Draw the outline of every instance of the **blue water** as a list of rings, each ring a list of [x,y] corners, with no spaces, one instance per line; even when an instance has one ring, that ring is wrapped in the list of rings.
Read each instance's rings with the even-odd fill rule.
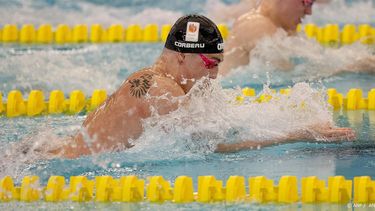
[[[334,144],[312,143],[298,143],[275,146],[262,149],[228,154],[218,154],[187,148],[188,156],[181,151],[181,157],[170,155],[168,151],[155,152],[151,156],[146,152],[129,152],[109,153],[98,156],[89,156],[74,160],[55,159],[50,161],[37,161],[33,163],[7,163],[8,170],[0,173],[2,177],[7,172],[19,182],[23,176],[32,174],[39,175],[44,185],[50,175],[62,175],[67,178],[73,175],[85,175],[91,178],[100,175],[111,175],[117,177],[125,175],[136,175],[142,178],[154,175],[161,175],[172,182],[180,175],[192,176],[196,184],[198,175],[214,175],[219,179],[225,180],[231,175],[255,176],[264,175],[276,181],[283,175],[309,176],[316,175],[325,180],[330,176],[342,175],[350,179],[356,176],[368,175],[375,178],[375,112],[358,111],[354,112],[334,112],[334,119],[338,126],[353,127],[359,136],[353,143]],[[13,89],[18,89],[25,93],[33,89],[41,89],[47,93],[54,89],[60,89],[67,93],[75,89],[81,89],[87,94],[98,88],[106,89],[110,93],[117,89],[125,78],[138,69],[151,65],[161,52],[162,44],[118,44],[112,45],[46,46],[0,45],[0,91],[6,93]],[[103,24],[122,19],[130,18],[146,9],[156,8],[176,12],[171,16],[191,12],[206,12],[205,1],[180,1],[172,3],[168,1],[101,1],[76,1],[76,2],[45,0],[43,1],[0,1],[2,11],[10,10],[10,12],[23,11],[18,17],[12,15],[9,20],[1,15],[0,25],[9,22],[24,23],[26,18],[40,9],[57,11],[57,15],[67,13],[74,16],[63,20],[72,23],[83,12],[91,10],[85,20],[89,23],[96,21],[93,14],[103,11],[107,8],[115,14],[107,17]],[[280,74],[273,72],[269,75],[265,72],[252,76],[253,67],[248,67],[249,77],[230,79],[223,78],[222,85],[227,88],[249,86],[261,91],[265,83],[271,81],[270,87],[278,89],[290,86],[297,82],[307,81],[314,87],[336,88],[344,94],[351,88],[362,88],[365,93],[375,87],[375,75],[366,73],[316,74],[310,72],[310,60],[315,59],[308,57],[300,65],[304,71],[298,74],[298,81],[293,74]],[[0,116],[0,149],[2,153],[9,148],[11,144],[32,136],[34,140],[51,133],[59,137],[75,134],[86,116],[64,116],[8,119]],[[157,205],[147,203],[135,204],[117,204],[105,205],[89,203],[85,204],[65,203],[52,205],[43,203],[38,203],[25,205],[21,203],[0,204],[0,208],[17,209],[64,209],[68,207],[72,209],[121,209],[130,210],[147,209],[151,210],[180,209],[213,210],[225,208],[229,210],[246,209],[265,209],[274,210],[275,206],[261,206],[252,204],[232,205],[219,204],[209,205],[194,204],[184,205],[175,205],[171,204]],[[347,9],[363,3],[363,1],[351,2]],[[46,21],[33,17],[32,21],[37,24]],[[280,206],[279,209],[287,208],[294,209],[302,208],[299,204],[297,207]],[[333,65],[324,60],[318,60],[325,66]],[[157,23],[164,23],[169,16],[164,19],[156,19]],[[57,23],[60,17],[50,19],[51,23]],[[53,14],[42,14],[42,17],[54,17]],[[123,18],[117,15],[123,11]],[[338,14],[332,20],[339,20]],[[260,65],[254,68],[262,70]],[[147,15],[141,18],[147,20]],[[21,9],[15,8],[22,5]],[[227,3],[236,1],[224,1]],[[358,49],[353,47],[353,51]]]

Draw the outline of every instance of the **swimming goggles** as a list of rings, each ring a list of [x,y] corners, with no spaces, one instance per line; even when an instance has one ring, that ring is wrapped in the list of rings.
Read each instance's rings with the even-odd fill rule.
[[[212,69],[216,67],[216,65],[217,67],[219,63],[220,62],[214,59],[211,59],[207,57],[202,54],[199,54],[199,55],[202,60],[204,64],[207,69]]]
[[[315,1],[316,0],[302,0],[303,5],[306,7],[312,7]]]

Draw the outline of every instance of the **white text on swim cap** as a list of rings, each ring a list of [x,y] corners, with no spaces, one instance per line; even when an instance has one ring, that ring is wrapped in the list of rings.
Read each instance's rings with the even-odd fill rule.
[[[174,42],[175,46],[183,48],[205,48],[205,43],[183,43],[176,41]]]
[[[224,43],[218,43],[217,45],[217,49],[220,51],[224,49]]]

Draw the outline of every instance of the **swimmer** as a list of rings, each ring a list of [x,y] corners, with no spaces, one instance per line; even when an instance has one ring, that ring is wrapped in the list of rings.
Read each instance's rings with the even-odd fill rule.
[[[301,23],[304,17],[312,14],[312,7],[316,0],[262,0],[257,10],[249,12],[239,17],[235,22],[231,31],[231,35],[226,44],[225,60],[220,66],[220,74],[224,75],[228,74],[231,70],[237,67],[249,64],[250,60],[250,53],[257,44],[258,41],[267,36],[271,36],[280,30],[284,30],[289,35],[295,35],[296,31],[297,25]],[[353,63],[347,67],[341,68],[337,70],[333,70],[335,73],[343,71],[351,71],[356,72],[360,71],[375,72],[375,56],[366,58],[362,58],[357,61],[353,61]],[[273,65],[282,70],[291,70],[294,66],[287,61],[280,59],[280,61],[272,61]]]
[[[216,25],[206,17],[198,15],[188,15],[179,19],[172,28],[160,57],[152,67],[145,68],[130,75],[120,88],[116,91],[98,108],[93,112],[89,114],[83,124],[83,130],[74,137],[65,141],[62,147],[48,152],[66,158],[75,158],[85,155],[123,150],[133,147],[131,143],[136,144],[136,140],[143,133],[142,120],[151,116],[153,111],[162,116],[174,111],[184,103],[175,99],[185,96],[199,79],[206,77],[210,80],[215,79],[218,73],[218,64],[223,61],[223,39]],[[268,142],[252,141],[247,141],[232,145],[224,144],[218,145],[217,152],[229,152],[252,148],[252,146],[266,146],[271,144],[302,140],[314,140],[312,133],[304,131],[298,131],[285,137]],[[335,128],[328,126],[311,129],[318,135],[332,141],[336,140],[341,141],[354,139],[354,132],[347,128]]]

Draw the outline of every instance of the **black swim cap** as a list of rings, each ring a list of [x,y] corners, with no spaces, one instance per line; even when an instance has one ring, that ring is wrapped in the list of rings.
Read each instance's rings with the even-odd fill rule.
[[[203,53],[207,54],[214,53],[223,53],[223,39],[219,30],[215,24],[211,20],[204,16],[200,15],[188,15],[178,19],[172,28],[167,38],[165,45],[166,48],[175,51],[183,53]]]

